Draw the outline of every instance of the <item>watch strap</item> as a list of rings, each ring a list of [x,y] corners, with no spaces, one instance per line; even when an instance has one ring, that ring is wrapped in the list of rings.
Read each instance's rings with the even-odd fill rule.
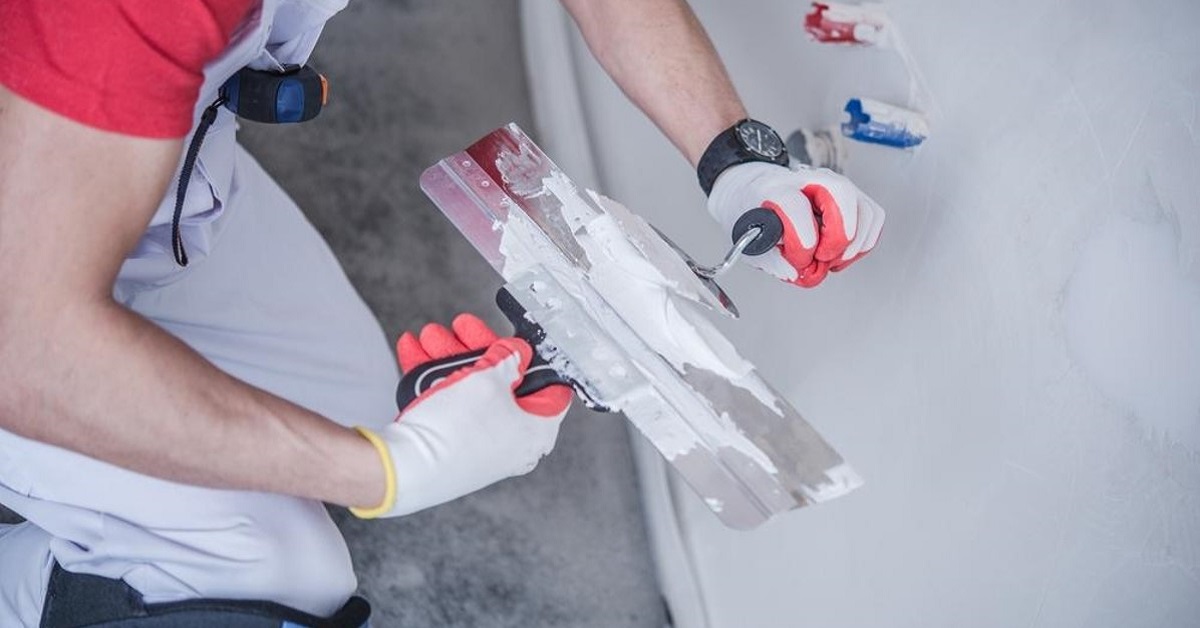
[[[749,118],[739,121],[716,136],[703,153],[697,165],[697,174],[700,185],[706,196],[710,194],[717,178],[729,167],[748,162],[764,162],[785,166],[789,163],[786,148],[774,159],[747,149],[738,136],[738,129],[743,123],[753,121]]]

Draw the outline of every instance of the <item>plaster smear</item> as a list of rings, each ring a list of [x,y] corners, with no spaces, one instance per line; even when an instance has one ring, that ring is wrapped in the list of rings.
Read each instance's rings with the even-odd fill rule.
[[[754,367],[737,353],[734,347],[714,325],[682,300],[695,301],[700,299],[695,286],[670,278],[629,240],[626,227],[618,223],[612,214],[633,216],[619,203],[587,189],[590,199],[606,212],[597,211],[580,196],[572,181],[560,171],[552,171],[528,197],[550,195],[562,200],[562,218],[573,233],[573,238],[587,254],[590,265],[585,271],[591,284],[643,341],[681,373],[686,365],[712,372],[751,392],[760,402],[778,411],[778,398],[755,377],[750,377]],[[575,280],[562,276],[562,269],[549,267],[558,256],[551,251],[534,252],[532,242],[520,247],[514,246],[509,233],[517,231],[506,226],[501,249],[506,256],[505,277],[510,277],[533,264],[546,265],[567,287]],[[680,260],[679,264],[685,274],[689,272]]]
[[[647,224],[619,203],[589,190],[590,197],[607,212],[595,218],[578,233],[578,239],[594,264],[588,275],[591,282],[604,296],[609,305],[660,355],[664,357],[679,373],[685,373],[688,366],[711,372],[753,395],[761,404],[782,416],[778,398],[754,372],[754,368],[698,308],[697,303],[706,303],[711,310],[721,307],[680,258]],[[664,274],[673,271],[677,280]],[[639,247],[637,235],[645,242]]]
[[[1068,288],[1065,303],[1066,335],[1072,356],[1099,388],[1142,420],[1151,432],[1200,452],[1200,285],[1185,278],[1178,254],[1178,235],[1170,222],[1141,223],[1128,219],[1117,219],[1102,227],[1085,245]]]
[[[746,375],[754,368],[741,357],[727,340],[695,313],[687,313],[672,295],[673,284],[667,282],[660,271],[649,263],[626,238],[611,216],[603,215],[589,222],[579,238],[594,265],[588,274],[592,284],[618,313],[661,355],[681,372],[687,364],[715,373],[733,381]]]
[[[631,242],[624,227],[608,212],[617,209],[629,213],[616,202],[589,191],[593,205],[580,196],[571,181],[558,171],[544,178],[540,189],[529,196],[552,195],[562,202],[562,219],[571,231],[570,238],[587,254],[586,267],[574,267],[543,238],[525,231],[539,229],[514,207],[503,229],[501,251],[505,256],[504,277],[510,280],[530,271],[550,275],[572,301],[583,304],[592,320],[611,333],[621,324],[632,330],[639,340],[680,374],[688,367],[705,370],[751,393],[759,402],[781,414],[778,399],[754,372],[753,365],[741,357],[725,337],[686,300],[679,281],[672,281]],[[638,426],[653,432],[655,445],[670,460],[703,446],[730,446],[754,460],[766,473],[777,474],[778,470],[762,450],[752,443],[725,411],[714,408],[709,398],[689,393],[712,416],[688,416],[685,421]],[[637,413],[645,393],[639,388],[623,398],[598,400],[615,410]],[[668,385],[646,365],[634,358],[630,364],[659,385]],[[591,307],[585,283],[603,298],[612,311]],[[584,382],[596,373],[577,373],[557,362],[555,367]],[[581,350],[586,350],[587,340],[580,339]],[[674,387],[687,386],[680,380]]]

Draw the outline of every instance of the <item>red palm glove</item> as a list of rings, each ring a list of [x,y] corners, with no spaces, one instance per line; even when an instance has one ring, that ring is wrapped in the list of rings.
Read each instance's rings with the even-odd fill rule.
[[[406,332],[398,339],[397,350],[400,369],[406,373],[428,362],[493,346],[501,339],[477,316],[463,313],[452,321],[452,331],[438,324],[428,324],[422,329],[419,339],[410,332]],[[565,412],[573,397],[573,391],[567,386],[555,385],[516,399],[516,403],[526,411],[539,416],[555,416]],[[522,354],[521,373],[525,371],[532,356],[532,349],[527,342],[519,338],[506,338],[505,343],[515,345]],[[428,390],[414,401],[414,405],[430,394],[441,385],[453,379],[454,375]]]
[[[709,198],[708,207],[711,214],[729,230],[746,210],[761,206],[773,210],[783,223],[785,233],[775,249],[761,255],[746,258],[750,263],[783,280],[805,287],[817,286],[831,272],[840,271],[865,255],[875,246],[883,226],[885,215],[881,207],[845,177],[826,169],[814,169],[803,165],[794,169],[767,163],[753,162],[732,166],[717,178]]]

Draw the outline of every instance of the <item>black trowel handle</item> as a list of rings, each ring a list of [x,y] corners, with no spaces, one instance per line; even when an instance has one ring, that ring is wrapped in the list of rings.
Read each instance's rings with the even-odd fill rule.
[[[404,375],[398,387],[396,396],[398,409],[402,411],[421,394],[456,371],[474,364],[487,350],[481,349],[433,361],[421,365]],[[570,381],[562,377],[535,351],[531,363],[515,393],[519,397],[535,393],[549,386],[559,384],[571,385]]]
[[[753,256],[760,255],[774,248],[781,241],[784,231],[783,221],[771,209],[764,207],[758,207],[744,212],[735,223],[731,235],[732,241],[735,245],[749,231],[754,228],[758,228],[762,231],[742,250],[743,254]]]
[[[556,372],[537,351],[538,346],[546,337],[541,327],[526,318],[524,308],[503,288],[497,293],[497,304],[514,325],[515,335],[527,341],[534,349],[531,362],[520,385],[515,392],[518,397],[532,394],[552,385],[560,384],[574,386],[573,382]],[[474,364],[487,350],[481,349],[427,362],[405,374],[398,387],[396,397],[398,409],[402,412],[421,394],[456,371]]]

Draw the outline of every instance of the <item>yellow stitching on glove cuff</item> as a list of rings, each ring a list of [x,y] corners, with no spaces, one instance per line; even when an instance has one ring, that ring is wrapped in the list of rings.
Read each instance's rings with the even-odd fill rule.
[[[373,508],[363,508],[349,507],[350,512],[360,519],[371,519],[376,518],[386,513],[393,508],[396,498],[396,476],[389,449],[379,436],[366,428],[357,425],[354,429],[369,441],[379,453],[385,469],[386,483],[385,494],[381,504]]]

